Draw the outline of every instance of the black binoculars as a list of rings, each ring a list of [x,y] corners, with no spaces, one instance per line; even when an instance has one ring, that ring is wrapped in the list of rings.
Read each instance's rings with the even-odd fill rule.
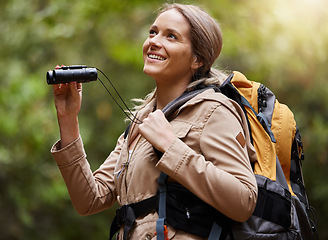
[[[67,83],[72,82],[76,82],[83,83],[97,80],[98,76],[97,75],[97,69],[95,68],[91,68],[84,65],[73,65],[71,66],[62,66],[61,68],[48,71],[46,75],[47,83],[48,85],[55,84]]]

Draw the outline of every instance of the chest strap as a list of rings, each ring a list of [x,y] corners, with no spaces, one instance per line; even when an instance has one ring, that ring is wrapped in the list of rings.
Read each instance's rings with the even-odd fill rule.
[[[122,226],[124,226],[124,232],[123,239],[125,240],[129,238],[129,233],[137,218],[144,216],[154,211],[158,211],[159,215],[156,225],[157,238],[160,239],[160,233],[164,239],[164,224],[169,224],[175,229],[183,231],[204,238],[211,240],[226,239],[227,235],[229,235],[230,239],[234,239],[232,234],[231,227],[232,223],[230,219],[221,214],[191,193],[191,192],[179,184],[177,183],[166,184],[166,199],[160,200],[160,189],[155,196],[133,204],[123,206],[116,210],[116,215],[111,225],[110,234],[110,240],[111,240],[116,232],[119,231]],[[164,212],[163,205],[166,211]]]
[[[124,225],[124,235],[123,239],[126,240],[131,229],[136,219],[137,218],[141,216],[146,215],[155,210],[158,208],[158,195],[156,195],[152,197],[139,202],[130,204],[128,205],[124,205],[116,210],[116,215],[112,223],[110,230],[110,237],[109,239],[111,240],[117,231],[119,231],[120,227]]]

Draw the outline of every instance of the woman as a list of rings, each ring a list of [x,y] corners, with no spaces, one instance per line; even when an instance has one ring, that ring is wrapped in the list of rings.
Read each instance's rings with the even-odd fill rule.
[[[257,196],[256,181],[250,163],[256,160],[255,152],[250,143],[246,122],[241,110],[237,104],[211,89],[204,91],[179,108],[174,117],[169,123],[161,110],[170,102],[194,86],[213,84],[219,85],[224,75],[211,67],[221,50],[222,40],[220,29],[215,21],[206,13],[197,7],[189,5],[171,4],[164,7],[150,28],[149,35],[143,46],[144,72],[155,80],[156,88],[138,109],[137,117],[142,123],[132,123],[126,138],[120,136],[115,148],[99,169],[92,173],[88,164],[79,132],[78,115],[81,106],[82,90],[81,84],[73,83],[54,86],[54,93],[61,138],[52,148],[52,152],[68,188],[73,205],[81,215],[92,214],[110,208],[117,200],[121,206],[139,202],[155,196],[158,191],[158,179],[161,172],[167,173],[170,182],[178,182],[202,200],[229,218],[236,221],[245,221],[253,212]],[[137,217],[128,233],[129,239],[148,239],[155,238],[157,213],[155,210]],[[175,229],[168,224],[168,231],[167,235],[169,239],[203,239],[188,232]],[[123,239],[124,226],[122,226],[118,239]],[[156,154],[154,148],[164,154],[159,158]]]

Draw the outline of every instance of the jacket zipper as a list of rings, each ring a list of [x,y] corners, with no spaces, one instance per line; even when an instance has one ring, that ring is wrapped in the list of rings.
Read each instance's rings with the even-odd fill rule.
[[[136,126],[132,126],[134,127],[130,129],[127,139],[127,143],[126,145],[127,149],[126,149],[128,154],[127,156],[127,160],[123,163],[125,170],[123,170],[122,183],[124,184],[125,190],[125,195],[127,198],[127,178],[129,165],[134,153],[136,148],[137,148],[138,143],[140,142],[141,136],[137,136],[137,138],[138,138],[136,143],[132,150],[131,154],[130,151],[129,146],[129,142],[133,128]]]

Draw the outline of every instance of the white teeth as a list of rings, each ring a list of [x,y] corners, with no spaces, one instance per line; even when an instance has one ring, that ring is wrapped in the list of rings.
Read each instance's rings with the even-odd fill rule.
[[[154,59],[161,60],[162,61],[166,59],[162,57],[154,54],[149,54],[148,57]]]

